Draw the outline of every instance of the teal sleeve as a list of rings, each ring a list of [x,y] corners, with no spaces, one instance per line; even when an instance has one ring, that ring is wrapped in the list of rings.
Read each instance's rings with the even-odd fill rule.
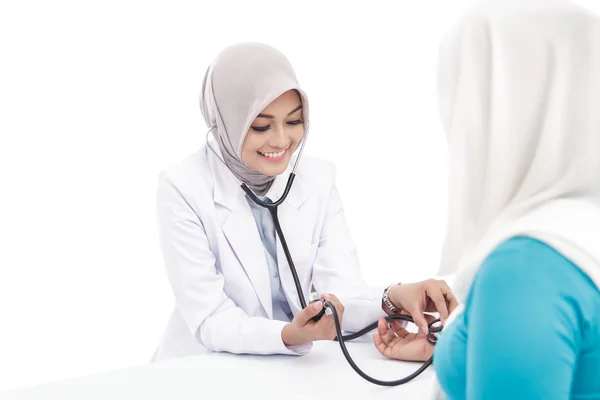
[[[579,299],[594,288],[578,268],[548,246],[530,239],[524,239],[530,242],[515,244],[515,240],[509,242],[490,255],[478,272],[465,306],[465,323],[468,327],[468,340],[466,346],[466,399],[539,399],[550,400],[569,399],[582,343],[582,329],[585,312]],[[529,248],[524,252],[523,245]]]

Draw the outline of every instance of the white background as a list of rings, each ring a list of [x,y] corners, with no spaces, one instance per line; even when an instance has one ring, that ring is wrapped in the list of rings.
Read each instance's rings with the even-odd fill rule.
[[[161,169],[195,151],[204,141],[206,129],[197,102],[205,69],[221,47],[240,41],[264,41],[286,53],[311,101],[311,135],[305,152],[335,161],[339,171],[338,184],[358,248],[366,281],[375,284],[422,279],[435,274],[444,232],[446,183],[445,140],[438,119],[435,92],[436,51],[439,40],[461,10],[462,0],[338,2],[330,1],[130,1],[1,1],[0,12],[0,391],[146,363],[153,353],[174,303],[158,247],[155,214],[156,177]],[[591,0],[582,2],[599,11]]]

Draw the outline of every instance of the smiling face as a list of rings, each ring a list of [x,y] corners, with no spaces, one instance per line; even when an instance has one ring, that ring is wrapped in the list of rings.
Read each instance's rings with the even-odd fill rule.
[[[270,103],[255,119],[247,132],[242,149],[242,160],[247,167],[268,176],[275,176],[284,173],[293,155],[305,133],[301,99],[297,92],[293,90],[289,90]]]

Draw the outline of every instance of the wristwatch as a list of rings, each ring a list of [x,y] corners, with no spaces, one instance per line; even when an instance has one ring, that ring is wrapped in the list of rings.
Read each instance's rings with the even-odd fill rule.
[[[401,283],[396,283],[389,286],[385,289],[383,293],[382,300],[383,303],[388,309],[391,313],[396,314],[400,313],[401,309],[392,303],[390,299],[389,298],[389,293],[390,291],[394,286],[401,285]]]

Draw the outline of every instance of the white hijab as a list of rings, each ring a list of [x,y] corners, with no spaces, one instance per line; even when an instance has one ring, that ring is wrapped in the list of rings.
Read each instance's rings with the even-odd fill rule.
[[[309,111],[308,98],[299,85],[294,71],[288,59],[277,49],[262,43],[239,43],[227,47],[220,52],[205,73],[200,100],[202,114],[208,127],[213,128],[212,133],[217,142],[226,165],[241,182],[245,183],[256,193],[261,195],[267,192],[275,177],[264,175],[247,167],[241,160],[241,152],[247,132],[256,116],[275,99],[289,90],[295,90],[300,95],[303,108],[303,119],[306,132],[309,124]]]
[[[438,69],[438,94],[440,113],[448,141],[450,161],[448,225],[439,275],[453,274],[453,292],[461,302],[465,299],[479,266],[489,253],[504,240],[517,235],[527,235],[547,243],[572,261],[600,287],[600,22],[597,16],[567,1],[559,0],[484,1],[461,19],[441,44]],[[449,325],[464,309],[460,305],[448,320]],[[444,398],[436,383],[433,398]]]

